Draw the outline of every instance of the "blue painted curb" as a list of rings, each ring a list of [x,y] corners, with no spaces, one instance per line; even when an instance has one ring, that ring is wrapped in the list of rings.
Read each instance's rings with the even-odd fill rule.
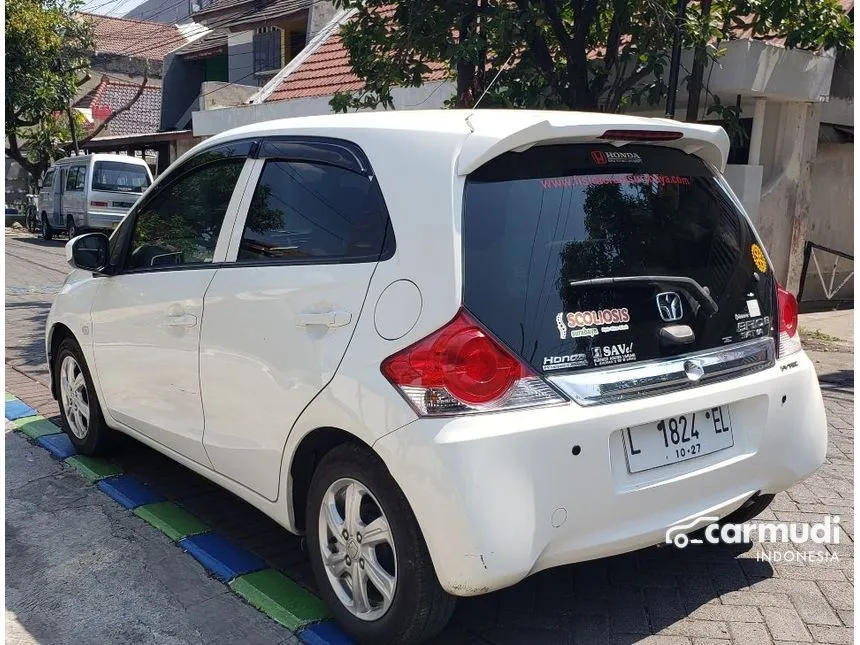
[[[5,418],[8,420],[15,420],[26,417],[33,416],[37,414],[36,410],[19,400],[11,400],[5,402]]]
[[[328,621],[314,624],[300,630],[297,635],[302,642],[307,645],[354,645],[354,643],[340,628],[336,623]]]
[[[151,489],[145,486],[131,476],[125,475],[120,475],[100,480],[96,486],[127,509],[133,509],[146,504],[165,501],[163,497]]]
[[[66,434],[61,434],[57,434],[43,435],[37,439],[38,444],[45,448],[55,457],[62,460],[78,453]]]
[[[227,582],[241,575],[266,568],[266,564],[262,559],[215,533],[211,532],[185,538],[179,541],[179,546],[185,549],[209,571],[222,581]]]

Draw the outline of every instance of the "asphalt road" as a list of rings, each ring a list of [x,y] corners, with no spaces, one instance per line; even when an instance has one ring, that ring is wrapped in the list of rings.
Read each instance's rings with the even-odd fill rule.
[[[755,559],[757,548],[654,549],[543,572],[508,590],[460,602],[450,628],[437,641],[440,645],[499,644],[648,643],[654,645],[713,645],[725,643],[853,642],[853,353],[823,353],[818,359],[830,424],[830,448],[826,465],[809,480],[778,496],[763,518],[791,521],[820,521],[822,514],[839,513],[846,533],[842,544],[829,547],[839,558],[838,563],[761,563]],[[115,504],[65,466],[6,429],[6,630],[9,643],[295,643],[291,634],[237,598],[162,535]],[[221,532],[251,549],[309,589],[315,588],[301,543],[250,506],[133,440],[123,441],[116,457],[125,472],[135,475]],[[62,241],[46,242],[6,229],[6,377],[24,374],[47,386],[42,336],[49,305],[66,273]]]

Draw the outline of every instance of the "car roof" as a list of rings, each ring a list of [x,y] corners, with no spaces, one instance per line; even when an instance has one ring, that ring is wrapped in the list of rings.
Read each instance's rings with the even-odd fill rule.
[[[147,166],[146,160],[128,155],[122,155],[106,153],[90,153],[92,154],[75,155],[56,160],[53,165],[64,165],[77,162],[93,160],[100,161],[111,161],[136,165]]]
[[[389,135],[402,136],[405,144],[438,146],[445,134],[450,144],[459,148],[457,174],[467,174],[499,154],[545,143],[602,141],[599,137],[610,129],[680,132],[683,137],[674,141],[659,141],[655,145],[677,148],[698,156],[723,171],[729,151],[729,138],[720,126],[686,123],[673,120],[594,112],[489,109],[481,110],[440,110],[379,111],[291,118],[261,122],[225,131],[207,140],[204,147],[247,137],[298,134],[313,136],[342,136],[379,133],[382,129]]]

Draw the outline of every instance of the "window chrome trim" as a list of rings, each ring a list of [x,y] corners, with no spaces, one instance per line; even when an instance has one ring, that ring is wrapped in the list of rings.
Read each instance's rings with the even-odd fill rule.
[[[581,405],[587,406],[611,403],[672,392],[743,376],[775,366],[775,344],[773,338],[765,337],[755,340],[670,359],[658,359],[638,364],[609,370],[596,370],[548,377],[549,382]]]

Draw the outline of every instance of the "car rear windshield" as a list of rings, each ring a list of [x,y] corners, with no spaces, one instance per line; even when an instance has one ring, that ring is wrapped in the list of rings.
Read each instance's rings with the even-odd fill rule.
[[[141,166],[122,162],[104,161],[95,161],[92,185],[92,190],[115,192],[122,192],[141,193],[150,185],[149,177],[145,169]]]
[[[534,147],[523,152],[506,153],[467,177],[464,204],[464,304],[479,320],[540,373],[553,374],[575,370],[598,369],[686,354],[773,335],[775,288],[772,271],[745,217],[734,206],[710,169],[697,158],[675,149],[644,145],[623,146],[576,144]]]

